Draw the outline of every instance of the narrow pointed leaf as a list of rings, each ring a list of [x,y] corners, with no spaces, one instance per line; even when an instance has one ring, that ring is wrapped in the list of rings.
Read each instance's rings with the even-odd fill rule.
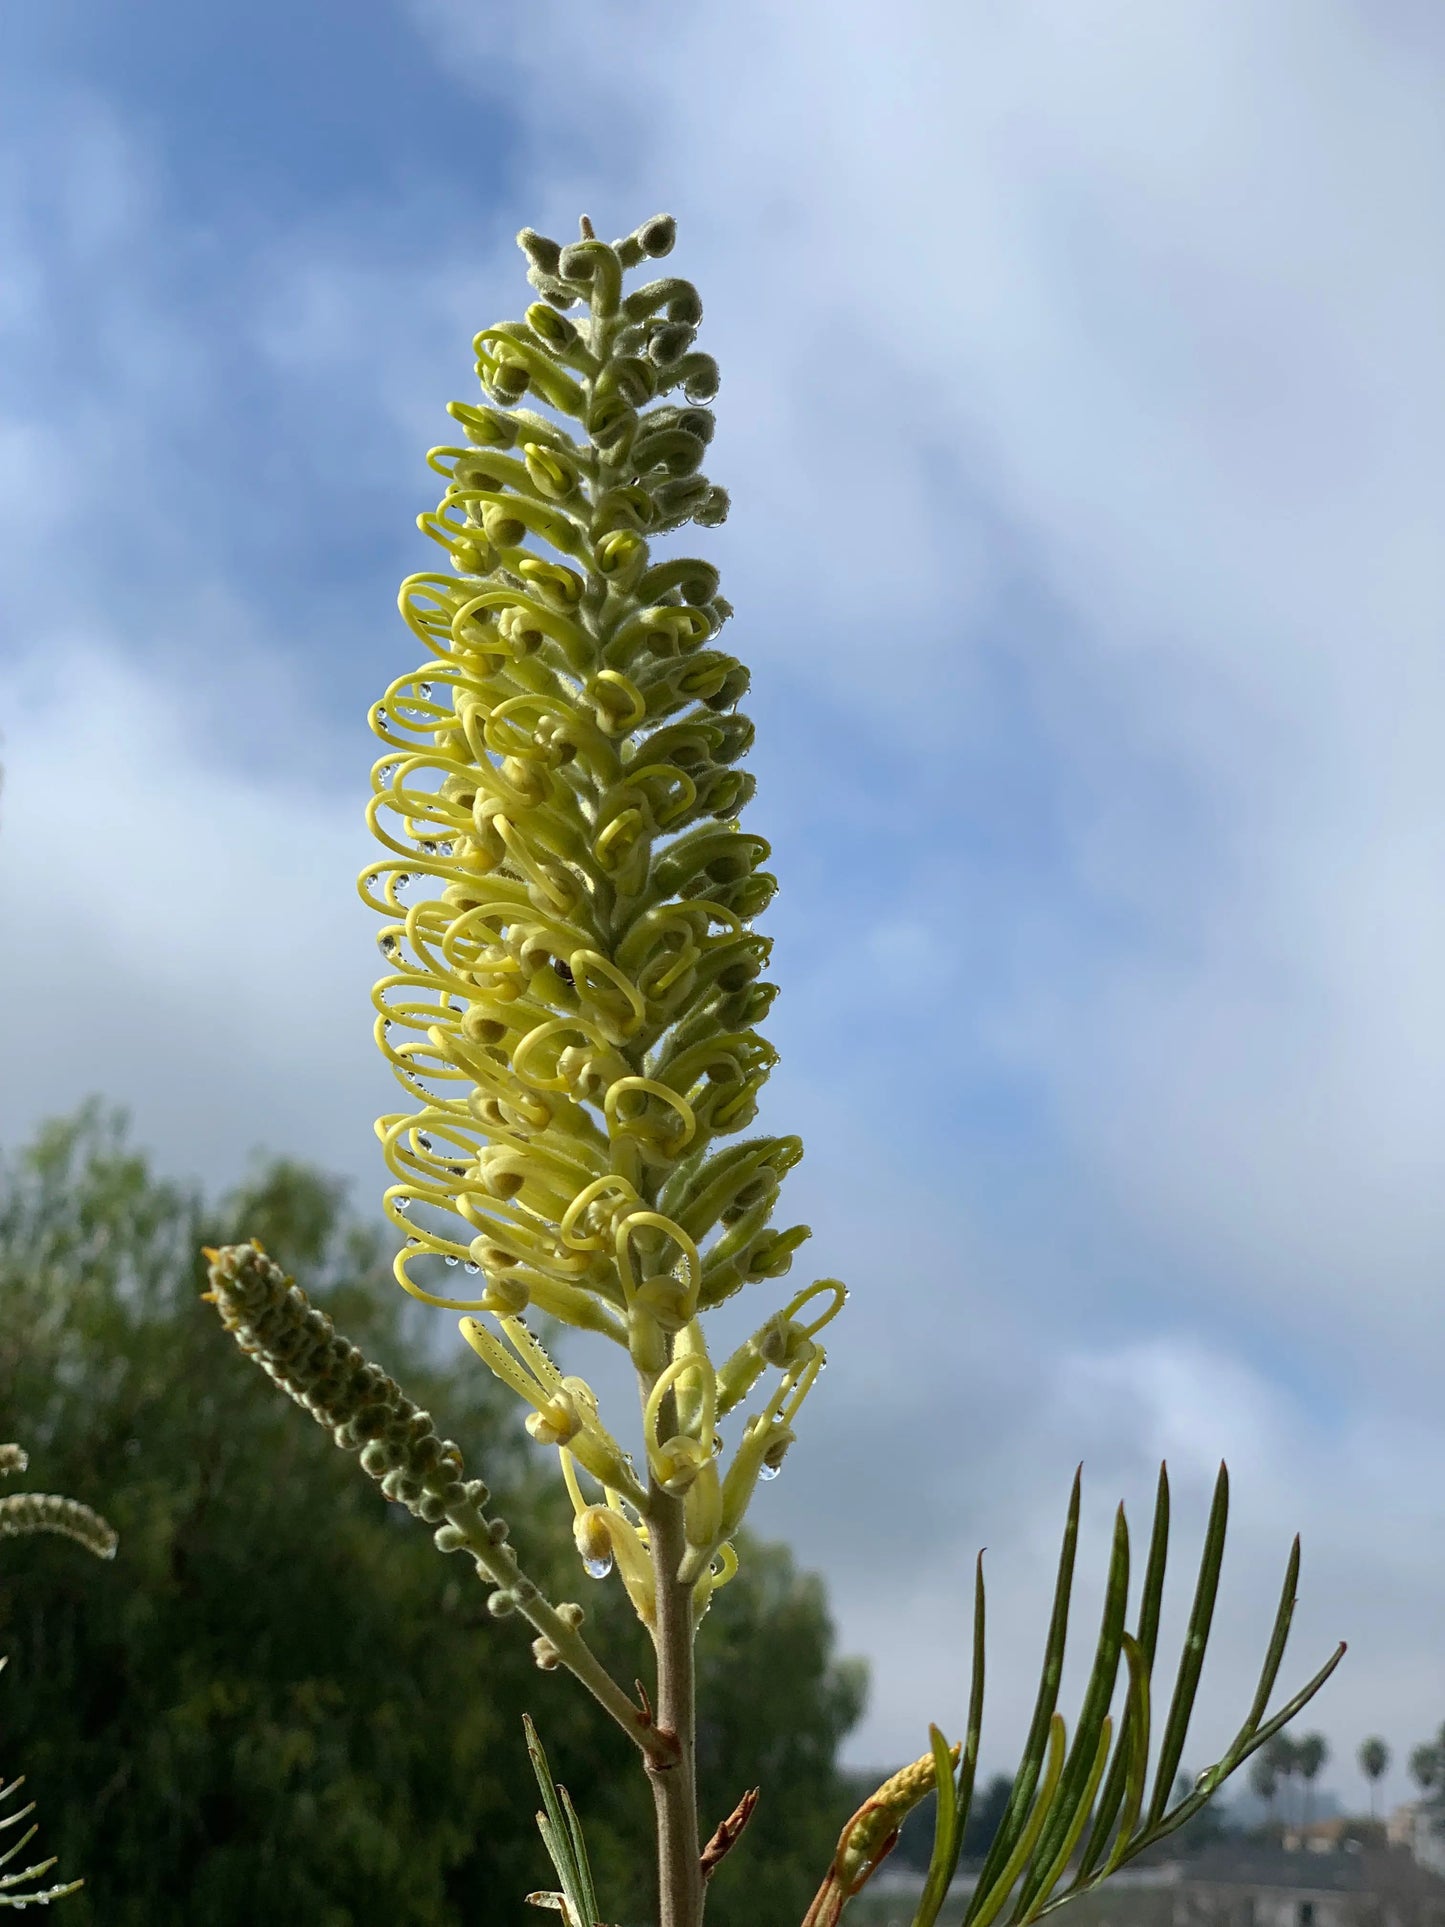
[[[586,1918],[581,1885],[574,1857],[570,1835],[545,1753],[530,1717],[524,1714],[523,1719],[528,1751],[546,1810],[537,1816],[537,1823],[543,1842],[556,1871],[569,1907],[576,1916],[578,1927],[594,1927],[595,1917],[590,1921]]]
[[[923,1890],[914,1918],[913,1927],[934,1927],[957,1861],[959,1845],[958,1813],[953,1775],[952,1755],[946,1737],[936,1725],[930,1725],[930,1735],[937,1785],[934,1841]]]
[[[1210,1631],[1226,1537],[1229,1490],[1227,1469],[1221,1462],[1210,1513],[1191,1612],[1172,1699],[1164,1728],[1148,1819],[1152,1827],[1164,1814],[1184,1747]]]
[[[1083,1831],[1108,1758],[1112,1735],[1112,1720],[1106,1715],[1100,1730],[1089,1774],[1081,1793],[1075,1798],[1074,1811],[1067,1829],[1029,1897],[1021,1896],[1014,1918],[1021,1926],[1038,1918],[1064,1871]]]
[[[1144,1575],[1135,1640],[1136,1658],[1130,1661],[1131,1687],[1136,1666],[1142,1666],[1146,1689],[1145,1704],[1154,1661],[1167,1560],[1170,1525],[1170,1492],[1166,1464],[1160,1463],[1149,1551]],[[1126,1777],[1133,1759],[1129,1751],[1129,1727],[1127,1717],[1121,1722],[1118,1745],[1100,1796],[1097,1814],[1081,1859],[1078,1886],[1097,1863],[1106,1846],[1125,1791]]]
[[[984,1861],[976,1893],[987,1891],[1011,1856],[1028,1822],[1030,1807],[1053,1731],[1052,1726],[1062,1671],[1078,1531],[1082,1468],[1075,1475],[1067,1517],[1037,1699],[1019,1768],[1005,1814]]]
[[[1065,1750],[1065,1724],[1061,1715],[1053,1713],[1050,1720],[1046,1765],[1037,1799],[1012,1851],[991,1884],[987,1888],[981,1879],[965,1916],[964,1927],[988,1927],[1006,1903],[1014,1885],[1032,1853],[1049,1815],[1063,1769]]]
[[[1300,1539],[1296,1534],[1291,1548],[1277,1612],[1254,1700],[1227,1758],[1237,1759],[1245,1756],[1240,1749],[1247,1746],[1264,1716],[1283,1658],[1297,1598],[1297,1586],[1300,1561]]]
[[[1101,1879],[1116,1870],[1128,1853],[1143,1804],[1147,1781],[1151,1719],[1151,1676],[1141,1648],[1126,1638],[1123,1648],[1130,1667],[1130,1702],[1126,1706],[1125,1730],[1129,1747],[1122,1812],[1115,1841],[1100,1875]]]
[[[598,1927],[600,1911],[597,1902],[592,1872],[580,1823],[567,1790],[565,1786],[558,1789],[569,1833],[582,1907],[582,1927]]]
[[[941,1861],[938,1854],[938,1835],[913,1927],[933,1927],[955,1874],[972,1803],[980,1740],[984,1698],[986,1603],[982,1551],[976,1559],[972,1647],[972,1670],[967,1728],[959,1767],[954,1806],[954,1819],[947,1856]]]
[[[1078,1801],[1086,1786],[1092,1804],[1103,1763],[1096,1764],[1099,1736],[1111,1705],[1117,1678],[1129,1587],[1129,1536],[1122,1504],[1117,1511],[1096,1657],[1082,1702],[1078,1722],[1053,1813],[1041,1837],[1021,1893],[1020,1906],[1026,1911],[1047,1887],[1042,1884],[1065,1833],[1076,1839],[1088,1815],[1078,1815]]]

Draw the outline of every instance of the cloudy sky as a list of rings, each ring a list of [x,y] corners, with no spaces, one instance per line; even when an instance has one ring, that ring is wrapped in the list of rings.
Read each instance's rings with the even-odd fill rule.
[[[164,1166],[222,1184],[263,1144],[348,1173],[363,1206],[381,1189],[371,1117],[391,1102],[368,1036],[373,931],[356,898],[372,699],[413,660],[394,588],[426,559],[413,517],[435,498],[423,451],[449,437],[445,401],[474,395],[470,334],[526,304],[516,228],[619,233],[668,208],[724,374],[710,473],[733,491],[733,520],[705,542],[739,611],[729,639],[754,669],[756,827],[774,842],[778,1046],[767,1121],[808,1141],[791,1202],[816,1227],[809,1268],[855,1287],[803,1437],[755,1516],[828,1576],[843,1644],[874,1662],[874,1700],[850,1756],[888,1761],[963,1718],[970,1560],[985,1542],[996,1608],[986,1764],[1004,1768],[1021,1737],[1069,1477],[1086,1462],[1086,1628],[1110,1509],[1123,1496],[1142,1535],[1160,1455],[1176,1480],[1181,1593],[1219,1455],[1234,1474],[1235,1523],[1193,1767],[1243,1712],[1291,1533],[1304,1531],[1303,1595],[1286,1676],[1301,1680],[1343,1635],[1352,1651],[1318,1708],[1340,1797],[1362,1800],[1353,1751],[1374,1730],[1402,1752],[1445,1719],[1445,1298],[1445,760],[1442,756],[1445,474],[1445,26],[1418,0],[813,4],[240,0],[56,1],[10,12],[0,100],[0,715],[5,1145],[93,1091],[124,1102]]]

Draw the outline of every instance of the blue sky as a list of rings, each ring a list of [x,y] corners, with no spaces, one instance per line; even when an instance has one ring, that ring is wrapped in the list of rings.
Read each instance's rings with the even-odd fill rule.
[[[844,1643],[875,1661],[875,1700],[854,1755],[902,1755],[934,1717],[958,1725],[968,1562],[986,1540],[999,1604],[991,1760],[1018,1743],[1067,1479],[1084,1457],[1095,1551],[1117,1496],[1143,1524],[1156,1457],[1168,1451],[1190,1531],[1221,1452],[1235,1471],[1237,1514],[1204,1747],[1232,1724],[1291,1532],[1306,1533],[1297,1671],[1347,1634],[1352,1654],[1319,1711],[1343,1797],[1366,1731],[1405,1749],[1445,1714],[1440,1628],[1445,1090],[1441,565],[1445,34],[1432,10],[1400,4],[956,5],[483,7],[473,3],[107,8],[65,0],[8,19],[0,98],[0,551],[6,1038],[4,1142],[94,1090],[127,1102],[162,1161],[221,1183],[257,1145],[306,1154],[380,1191],[371,1117],[390,1102],[367,1036],[373,937],[350,880],[365,858],[366,706],[411,660],[393,596],[426,547],[414,529],[448,398],[472,394],[471,332],[525,304],[515,229],[620,231],[667,207],[725,376],[710,470],[735,500],[727,529],[695,537],[722,566],[759,732],[752,825],[774,841],[778,1046],[768,1119],[809,1143],[792,1202],[816,1227],[807,1267],[856,1288],[806,1434],[760,1517],[829,1576]]]

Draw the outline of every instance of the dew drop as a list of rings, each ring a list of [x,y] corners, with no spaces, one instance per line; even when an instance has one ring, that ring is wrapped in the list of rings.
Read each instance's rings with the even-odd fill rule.
[[[420,698],[424,700],[430,699],[433,692],[433,686],[430,680],[417,685],[417,693]]]
[[[379,949],[383,957],[389,960],[394,958],[398,949],[398,938],[392,934],[385,934],[377,939]]]
[[[390,1035],[395,1026],[394,1021],[388,1018],[383,1020],[382,1027],[383,1035]]]
[[[395,894],[399,896],[410,886],[412,879],[409,873],[401,872],[395,874],[393,884]]]
[[[369,890],[376,890],[380,880],[378,873],[368,873],[364,880],[364,887]]]
[[[479,1273],[481,1268],[476,1262],[469,1260],[465,1263],[464,1270],[471,1275],[475,1275]]]
[[[388,713],[385,708],[378,708],[376,715],[377,724],[381,727],[385,728],[390,726],[390,719]]]
[[[721,1432],[714,1430],[713,1437],[712,1449],[714,1456],[720,1456],[724,1448],[724,1441]]]
[[[418,1147],[425,1152],[430,1152],[433,1148],[433,1141],[430,1136],[423,1133],[418,1133],[416,1140]]]
[[[440,856],[449,858],[453,855],[454,847],[452,841],[440,841],[436,847],[436,851]]]
[[[404,1196],[393,1200],[394,1208],[398,1213],[405,1214],[409,1212],[414,1201],[410,1198]]]
[[[760,1467],[758,1476],[760,1481],[770,1482],[778,1477],[781,1468],[765,1463]]]
[[[445,1263],[450,1268],[454,1268],[461,1262],[456,1255],[450,1254],[445,1255]]]
[[[420,1247],[421,1241],[419,1237],[414,1235],[408,1237],[405,1241],[406,1248]]]
[[[583,1562],[584,1569],[588,1576],[597,1580],[605,1579],[612,1572],[614,1561],[610,1555],[600,1558],[585,1558]]]

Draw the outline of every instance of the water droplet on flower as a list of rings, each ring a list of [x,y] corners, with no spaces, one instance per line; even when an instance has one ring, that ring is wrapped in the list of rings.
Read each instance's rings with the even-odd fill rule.
[[[412,1248],[419,1247],[421,1243],[420,1238],[414,1235],[408,1237],[405,1241],[406,1248]]]
[[[390,721],[388,714],[385,708],[378,708],[376,715],[377,724],[383,728],[389,727]]]
[[[479,1273],[481,1268],[476,1262],[468,1260],[464,1267],[465,1271],[471,1275],[475,1275]]]
[[[450,1254],[445,1255],[445,1263],[450,1268],[454,1268],[461,1262],[456,1255]]]
[[[395,873],[393,887],[396,895],[400,896],[410,885],[412,881],[410,873]]]
[[[403,1196],[393,1200],[394,1209],[399,1213],[405,1214],[409,1212],[413,1202],[411,1198]]]
[[[758,1476],[761,1481],[772,1481],[779,1476],[780,1467],[765,1463],[760,1467]]]
[[[433,1148],[433,1140],[427,1135],[423,1133],[418,1133],[416,1140],[418,1147],[425,1152],[430,1152]]]
[[[724,1448],[724,1442],[721,1432],[715,1430],[713,1436],[712,1449],[714,1456],[720,1455]]]
[[[597,1580],[605,1579],[612,1572],[614,1562],[612,1557],[610,1555],[600,1558],[585,1558],[583,1562],[584,1569],[588,1576]]]
[[[433,686],[431,682],[427,681],[417,685],[417,694],[421,699],[426,700],[430,698],[433,692]]]
[[[394,1021],[388,1018],[383,1020],[382,1027],[383,1035],[389,1035],[394,1028]]]
[[[452,857],[454,846],[451,841],[441,841],[436,846],[437,854],[443,857]]]
[[[394,958],[398,949],[398,938],[392,934],[386,934],[378,938],[378,947],[383,957],[389,960]]]
[[[379,874],[374,872],[367,874],[364,880],[365,888],[369,890],[375,890],[379,883]]]

